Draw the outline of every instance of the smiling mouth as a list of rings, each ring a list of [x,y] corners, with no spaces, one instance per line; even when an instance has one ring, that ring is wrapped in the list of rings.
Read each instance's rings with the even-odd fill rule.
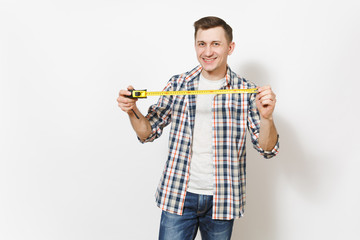
[[[202,58],[204,62],[212,62],[216,60],[216,58]]]

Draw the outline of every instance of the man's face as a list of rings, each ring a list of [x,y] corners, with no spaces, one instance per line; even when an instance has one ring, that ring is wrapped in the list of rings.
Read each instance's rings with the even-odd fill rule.
[[[235,46],[234,42],[229,43],[226,38],[224,29],[221,27],[216,27],[205,30],[199,29],[196,35],[195,42],[195,48],[197,56],[199,62],[203,68],[203,73],[204,77],[210,80],[215,80],[223,78],[225,76],[227,64],[227,58],[233,51]]]

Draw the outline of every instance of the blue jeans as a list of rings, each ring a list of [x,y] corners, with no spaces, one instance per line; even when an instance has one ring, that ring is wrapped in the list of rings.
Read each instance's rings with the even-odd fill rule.
[[[200,195],[189,192],[187,192],[183,213],[181,216],[164,211],[162,212],[161,219],[159,236],[159,240],[193,240],[196,236],[199,227],[202,239],[203,240],[229,240],[231,237],[234,220],[216,220],[212,219],[212,206],[213,196],[207,195]]]

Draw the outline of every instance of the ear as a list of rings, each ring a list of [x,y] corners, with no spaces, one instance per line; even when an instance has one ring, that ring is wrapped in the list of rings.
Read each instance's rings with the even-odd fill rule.
[[[231,55],[235,48],[235,42],[231,42],[229,45],[228,55]]]

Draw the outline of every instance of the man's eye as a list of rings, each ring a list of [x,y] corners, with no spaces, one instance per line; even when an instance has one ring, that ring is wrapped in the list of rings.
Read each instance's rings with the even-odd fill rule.
[[[213,43],[214,46],[220,46],[220,44],[218,43]]]

